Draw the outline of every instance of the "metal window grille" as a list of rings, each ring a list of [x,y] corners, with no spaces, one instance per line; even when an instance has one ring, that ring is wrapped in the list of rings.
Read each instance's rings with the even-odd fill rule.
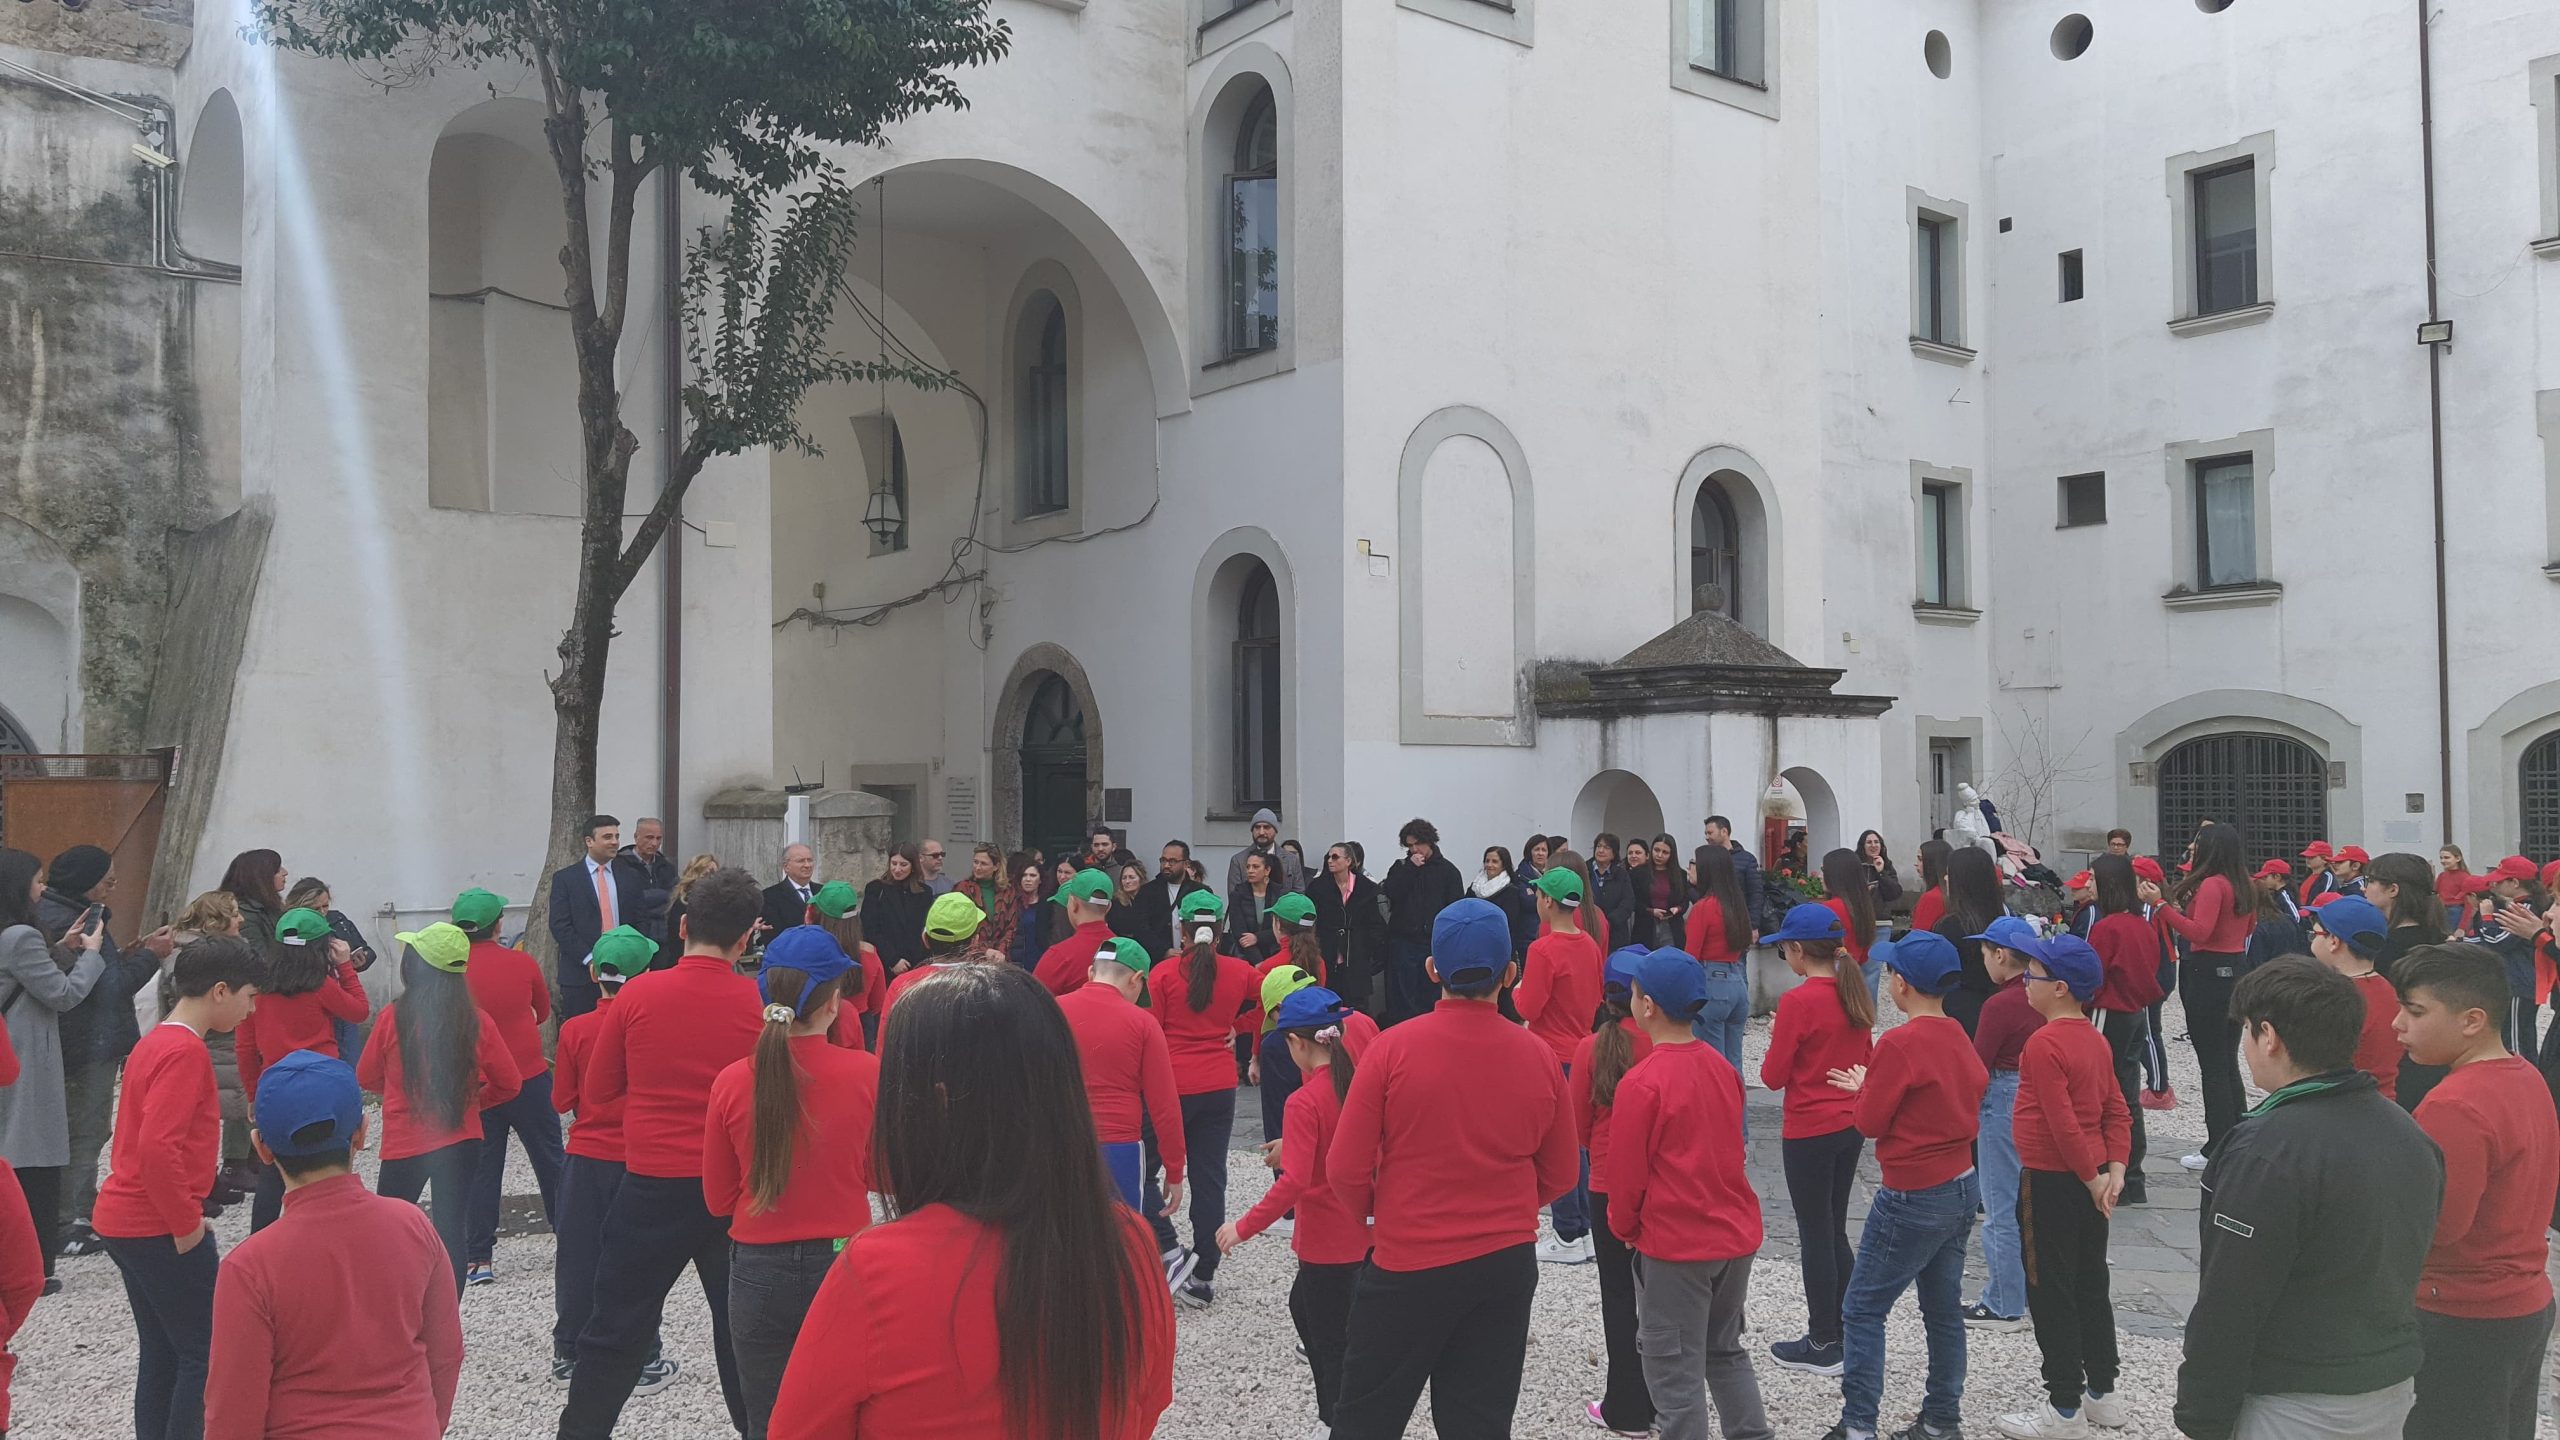
[[[2201,736],[2176,746],[2158,762],[2155,772],[2163,853],[2176,854],[2203,820],[2239,825],[2251,865],[2268,858],[2297,856],[2312,840],[2326,838],[2327,767],[2319,753],[2298,740],[2275,734],[2237,732]]]
[[[2546,735],[2527,748],[2519,766],[2521,834],[2519,852],[2541,861],[2560,856],[2560,730]]]

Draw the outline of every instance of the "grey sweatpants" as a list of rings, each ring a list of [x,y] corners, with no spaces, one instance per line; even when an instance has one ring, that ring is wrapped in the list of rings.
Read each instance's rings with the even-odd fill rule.
[[[2231,1440],[2398,1440],[2415,1399],[2414,1382],[2404,1381],[2383,1390],[2347,1396],[2304,1394],[2250,1395],[2244,1396]]]
[[[1752,1256],[1713,1262],[1669,1262],[1639,1252],[1635,1260],[1637,1346],[1663,1440],[1709,1440],[1709,1392],[1726,1440],[1772,1440],[1775,1434],[1766,1416],[1753,1365],[1740,1340]]]

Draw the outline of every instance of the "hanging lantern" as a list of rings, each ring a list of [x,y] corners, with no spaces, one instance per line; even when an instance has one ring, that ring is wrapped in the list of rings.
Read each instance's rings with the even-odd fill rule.
[[[897,496],[884,485],[872,489],[866,502],[863,524],[877,542],[883,546],[892,545],[903,530],[905,520]]]

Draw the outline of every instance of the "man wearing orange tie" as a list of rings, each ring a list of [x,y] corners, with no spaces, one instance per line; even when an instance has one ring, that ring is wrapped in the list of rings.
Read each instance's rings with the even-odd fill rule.
[[[552,876],[548,921],[555,944],[554,985],[559,997],[558,1015],[564,1020],[595,1009],[599,992],[585,963],[598,938],[632,916],[637,899],[627,872],[618,870],[613,861],[621,843],[617,817],[599,814],[588,819],[584,832],[585,857]]]

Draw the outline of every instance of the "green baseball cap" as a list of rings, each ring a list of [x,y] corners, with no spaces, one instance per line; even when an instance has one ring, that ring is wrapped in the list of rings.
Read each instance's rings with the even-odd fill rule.
[[[465,970],[471,946],[468,936],[458,927],[448,922],[435,922],[416,932],[405,932],[394,935],[396,941],[411,948],[431,967],[453,974],[461,974]]]
[[[1304,894],[1292,892],[1281,897],[1271,906],[1269,913],[1276,920],[1289,926],[1301,928],[1312,927],[1315,923],[1315,908],[1311,900]]]
[[[860,905],[860,892],[849,883],[840,880],[827,882],[814,891],[810,904],[823,916],[829,919],[840,919],[847,915],[856,913]]]
[[[1105,942],[1094,958],[1098,961],[1115,962],[1142,976],[1151,968],[1150,957],[1143,946],[1129,937],[1115,936]]]
[[[975,934],[986,917],[984,912],[968,898],[954,891],[938,897],[929,908],[924,925],[924,934],[929,939],[946,942],[966,940]]]
[[[1263,979],[1260,992],[1262,1009],[1267,1019],[1287,995],[1316,984],[1315,977],[1296,965],[1282,965],[1274,969]]]
[[[466,890],[456,897],[451,908],[450,919],[458,926],[476,929],[491,925],[500,919],[508,903],[507,899],[484,888],[475,887]]]
[[[656,942],[629,925],[621,925],[599,937],[588,958],[593,967],[607,974],[627,979],[647,970],[659,948]]]
[[[1533,887],[1563,907],[1572,908],[1579,906],[1584,896],[1584,888],[1580,877],[1572,870],[1563,866],[1552,866],[1540,874],[1532,883]]]
[[[1182,921],[1193,921],[1201,919],[1217,920],[1223,917],[1225,906],[1212,892],[1203,890],[1186,897],[1180,902],[1178,913]]]
[[[1114,886],[1110,877],[1100,869],[1081,869],[1061,888],[1055,898],[1056,902],[1064,905],[1071,897],[1093,902],[1108,902],[1113,896]]]
[[[285,912],[277,922],[275,937],[280,943],[290,946],[299,946],[315,941],[325,941],[331,934],[331,928],[325,916],[309,908],[295,908]]]

